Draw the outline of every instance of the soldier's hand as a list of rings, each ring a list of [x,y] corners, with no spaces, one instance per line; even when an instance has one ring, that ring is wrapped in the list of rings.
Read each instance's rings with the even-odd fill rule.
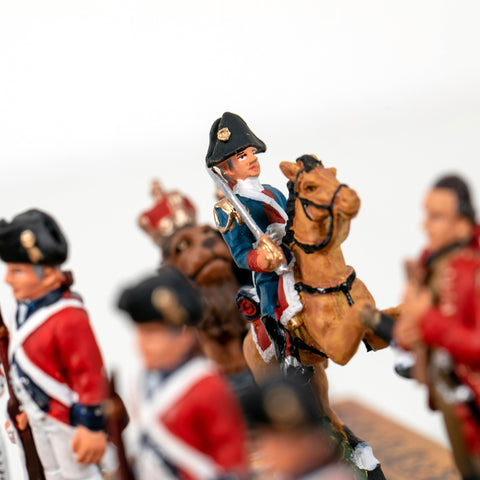
[[[421,332],[419,328],[418,324],[414,318],[402,315],[400,319],[395,323],[393,331],[393,337],[396,343],[403,348],[408,350],[412,350],[418,345],[422,343],[422,339]]]
[[[257,254],[257,264],[263,271],[268,272],[274,271],[282,263],[286,264],[286,259],[284,254],[282,248],[267,235],[262,235],[258,242],[256,250]]]
[[[25,430],[28,424],[28,417],[26,413],[24,412],[20,412],[20,413],[16,415],[15,420],[17,426],[21,431]]]
[[[99,463],[103,456],[106,450],[107,443],[106,434],[102,431],[93,431],[83,426],[79,425],[76,429],[76,431],[73,437],[71,446],[74,453],[76,453],[76,460],[82,464],[90,464]]]
[[[403,295],[402,310],[402,314],[412,317],[418,320],[426,311],[432,307],[433,303],[432,294],[429,289],[411,282],[407,282]]]
[[[421,287],[411,282],[408,282],[404,293],[401,313],[399,318],[395,324],[394,331],[394,340],[402,347],[406,349],[412,349],[416,346],[422,343],[423,339],[419,324],[420,319],[432,305],[432,294],[427,288]]]

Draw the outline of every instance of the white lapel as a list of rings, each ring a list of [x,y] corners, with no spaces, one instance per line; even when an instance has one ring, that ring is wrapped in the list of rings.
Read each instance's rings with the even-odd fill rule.
[[[11,338],[9,348],[9,355],[11,359],[13,354],[23,343],[26,339],[32,333],[54,314],[68,307],[83,308],[83,303],[77,299],[60,299],[60,300],[50,305],[41,308],[34,312],[28,319],[28,320],[18,327],[14,321],[13,325],[14,327],[11,332]]]
[[[264,203],[274,208],[277,212],[285,221],[289,220],[285,211],[278,203],[275,199],[266,194],[262,191],[266,187],[258,182],[253,183],[248,181],[250,178],[245,181],[238,181],[234,187],[233,192],[238,195],[257,201]]]

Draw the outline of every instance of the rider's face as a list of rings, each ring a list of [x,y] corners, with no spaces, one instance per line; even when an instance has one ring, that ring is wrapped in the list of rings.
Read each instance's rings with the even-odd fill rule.
[[[225,173],[230,179],[236,183],[239,180],[244,180],[250,177],[258,177],[260,174],[260,165],[256,155],[256,149],[253,147],[249,147],[228,159],[233,165],[233,167],[226,161],[221,164]]]

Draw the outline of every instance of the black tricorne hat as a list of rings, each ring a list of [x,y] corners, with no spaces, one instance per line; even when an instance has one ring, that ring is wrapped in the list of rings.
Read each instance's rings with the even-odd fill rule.
[[[251,427],[257,427],[261,426],[280,431],[292,431],[313,428],[322,424],[325,417],[322,409],[309,384],[306,385],[298,379],[280,374],[270,377],[264,384],[250,386],[248,391],[242,395],[241,402],[246,420]]]
[[[157,274],[143,280],[131,287],[125,289],[121,294],[117,303],[118,308],[128,313],[135,323],[146,323],[153,322],[164,323],[179,328],[185,325],[193,326],[198,324],[203,313],[202,299],[199,293],[184,275],[177,268],[170,266],[164,266],[158,270]]]
[[[66,260],[68,253],[68,246],[66,240],[57,223],[51,216],[44,212],[36,209],[31,209],[14,217],[10,223],[5,220],[0,220],[0,258],[7,263],[25,263],[43,265],[60,265]]]
[[[241,117],[233,113],[225,112],[222,117],[217,119],[213,124],[210,131],[210,141],[206,159],[207,167],[211,168],[221,163],[232,156],[248,147],[255,147],[259,153],[267,151],[265,143],[256,136]]]

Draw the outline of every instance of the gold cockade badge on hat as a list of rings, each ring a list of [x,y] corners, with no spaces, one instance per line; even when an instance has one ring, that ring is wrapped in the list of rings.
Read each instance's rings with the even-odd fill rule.
[[[20,235],[20,242],[22,246],[26,251],[30,261],[34,264],[36,264],[44,258],[39,248],[35,246],[36,241],[36,237],[34,233],[30,230],[24,230]]]
[[[152,304],[159,313],[160,313],[167,323],[177,326],[181,326],[185,324],[188,318],[188,314],[185,308],[180,303],[176,295],[169,289],[165,287],[158,287],[152,292],[151,299]]]
[[[217,132],[217,139],[224,142],[228,141],[231,135],[231,134],[230,130],[226,127],[224,127]]]

